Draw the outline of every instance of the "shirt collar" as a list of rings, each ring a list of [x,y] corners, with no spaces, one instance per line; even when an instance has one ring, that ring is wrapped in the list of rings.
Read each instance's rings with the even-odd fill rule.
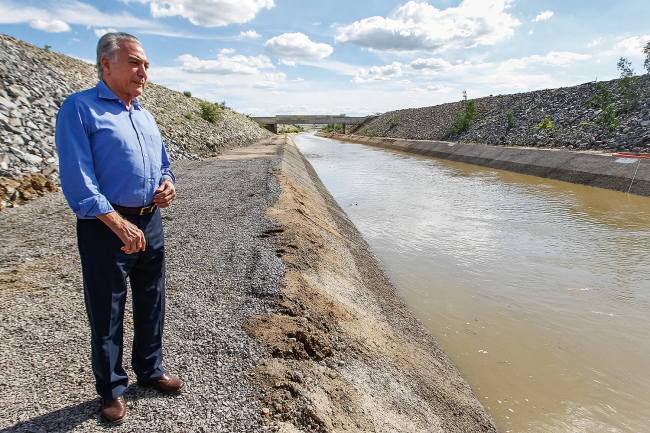
[[[98,92],[98,97],[104,99],[121,101],[124,106],[124,102],[118,97],[114,93],[106,84],[102,79],[97,83],[96,88]],[[133,98],[131,101],[131,106],[135,109],[140,110],[141,106],[137,98]]]

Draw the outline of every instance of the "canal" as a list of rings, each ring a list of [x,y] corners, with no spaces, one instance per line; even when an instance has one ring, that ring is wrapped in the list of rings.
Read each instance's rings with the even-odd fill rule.
[[[325,185],[379,257],[403,299],[426,326],[458,368],[502,432],[647,432],[650,418],[650,240],[650,199],[626,194],[327,139],[308,134],[293,138]]]

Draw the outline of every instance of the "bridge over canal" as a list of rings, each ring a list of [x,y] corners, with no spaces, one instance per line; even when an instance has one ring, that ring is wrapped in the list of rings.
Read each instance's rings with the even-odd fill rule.
[[[278,115],[271,117],[251,117],[252,120],[258,123],[266,125],[266,128],[275,133],[277,133],[277,125],[284,124],[296,125],[303,124],[341,124],[343,127],[343,133],[345,133],[346,125],[358,125],[363,123],[368,117],[353,117],[329,115]]]

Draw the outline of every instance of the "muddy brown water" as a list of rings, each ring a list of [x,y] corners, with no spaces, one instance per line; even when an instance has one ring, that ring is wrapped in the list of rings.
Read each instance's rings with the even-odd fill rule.
[[[340,206],[344,209],[381,260],[403,298],[416,316],[425,324],[461,372],[502,432],[650,432],[650,209],[650,198],[642,197],[458,163],[300,134],[293,138]]]

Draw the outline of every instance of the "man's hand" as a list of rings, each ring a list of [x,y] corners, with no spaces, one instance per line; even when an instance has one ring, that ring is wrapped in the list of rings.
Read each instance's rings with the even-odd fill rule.
[[[124,244],[121,248],[127,254],[135,253],[141,250],[144,251],[146,246],[146,241],[143,232],[134,225],[122,218],[115,211],[110,213],[96,216],[96,217],[110,227],[113,232],[117,234]]]
[[[165,178],[163,182],[158,188],[154,197],[154,203],[160,208],[165,208],[169,206],[176,196],[174,184],[169,179]]]

